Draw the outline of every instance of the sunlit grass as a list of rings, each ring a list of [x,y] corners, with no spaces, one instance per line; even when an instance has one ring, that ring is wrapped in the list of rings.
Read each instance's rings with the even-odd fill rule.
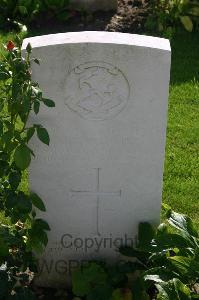
[[[171,43],[172,47],[172,63],[168,121],[166,154],[164,178],[163,201],[171,205],[173,209],[189,215],[199,228],[199,38],[197,34],[192,34],[184,33],[176,36]]]

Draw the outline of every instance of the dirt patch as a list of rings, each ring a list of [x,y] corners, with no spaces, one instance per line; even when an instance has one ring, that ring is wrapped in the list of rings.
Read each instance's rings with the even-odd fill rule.
[[[109,31],[114,31],[132,33],[139,33],[143,31],[144,25],[145,22],[148,14],[148,1],[146,0],[119,0],[118,11],[111,19],[109,24],[106,26],[106,30]]]
[[[31,30],[40,30],[45,33],[65,32],[82,31],[105,31],[118,32],[135,33],[139,33],[143,32],[144,24],[146,20],[148,13],[148,4],[149,0],[118,0],[118,12],[96,12],[92,14],[86,12],[70,11],[68,15],[68,19],[64,22],[59,22],[51,18],[46,18],[46,16],[40,16],[36,23],[31,24]]]

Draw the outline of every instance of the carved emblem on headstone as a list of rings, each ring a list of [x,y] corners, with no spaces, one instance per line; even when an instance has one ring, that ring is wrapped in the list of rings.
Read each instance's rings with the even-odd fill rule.
[[[92,120],[104,120],[113,117],[122,111],[126,105],[128,101],[130,90],[128,81],[120,69],[110,64],[102,62],[89,62],[78,66],[72,70],[66,80],[65,97],[65,103],[69,109],[79,114],[81,117]]]

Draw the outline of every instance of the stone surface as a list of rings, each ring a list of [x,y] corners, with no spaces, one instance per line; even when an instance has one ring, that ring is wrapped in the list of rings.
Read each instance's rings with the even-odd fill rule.
[[[48,129],[51,139],[50,147],[41,144],[35,137],[31,145],[36,155],[30,167],[30,181],[31,189],[37,192],[45,202],[47,211],[43,216],[50,224],[49,243],[45,253],[40,260],[40,267],[43,272],[37,282],[41,285],[59,286],[66,283],[66,273],[85,260],[104,258],[114,260],[119,258],[119,254],[115,251],[117,245],[135,240],[138,223],[142,221],[159,222],[166,129],[167,106],[170,66],[170,46],[168,40],[152,37],[118,33],[98,32],[83,32],[59,34],[24,39],[23,48],[30,42],[33,48],[34,56],[41,59],[41,66],[34,65],[32,69],[33,79],[39,82],[45,97],[54,99],[57,108],[49,109],[43,106],[38,116],[31,114],[30,123],[40,123]]]
[[[98,11],[102,10],[104,11],[117,10],[117,0],[71,0],[70,3],[72,4],[70,4],[72,8],[79,8],[84,10],[93,12],[94,11]]]

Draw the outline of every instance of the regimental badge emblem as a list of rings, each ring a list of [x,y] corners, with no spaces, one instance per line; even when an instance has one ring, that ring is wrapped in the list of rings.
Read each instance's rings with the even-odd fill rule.
[[[89,63],[82,64],[74,68],[67,77],[65,89],[65,103],[69,109],[85,119],[94,120],[104,120],[109,119],[117,115],[124,109],[128,102],[130,91],[130,89],[128,81],[124,74],[116,67],[108,63],[102,62],[87,62]]]

